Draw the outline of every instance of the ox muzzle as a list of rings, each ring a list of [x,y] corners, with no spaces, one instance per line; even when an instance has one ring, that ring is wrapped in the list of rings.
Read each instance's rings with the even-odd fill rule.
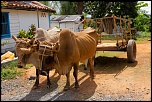
[[[19,64],[16,66],[19,68],[23,68],[23,66]]]

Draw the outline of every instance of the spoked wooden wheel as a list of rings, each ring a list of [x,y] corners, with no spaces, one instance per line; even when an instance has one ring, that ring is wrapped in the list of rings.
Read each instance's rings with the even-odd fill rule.
[[[132,39],[131,38],[128,42],[127,47],[127,59],[129,63],[132,63],[136,61],[136,44],[134,40]]]

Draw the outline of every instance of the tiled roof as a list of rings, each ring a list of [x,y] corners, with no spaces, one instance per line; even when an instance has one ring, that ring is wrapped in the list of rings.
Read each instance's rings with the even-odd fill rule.
[[[37,1],[1,1],[1,6],[3,2],[4,6],[1,7],[3,8],[18,9],[26,9],[24,10],[28,9],[31,10],[29,9],[33,10],[37,10],[37,9],[42,11],[46,11],[54,13],[57,11],[53,9]]]

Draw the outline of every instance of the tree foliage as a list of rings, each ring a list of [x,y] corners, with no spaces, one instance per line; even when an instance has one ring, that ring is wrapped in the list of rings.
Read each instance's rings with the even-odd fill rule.
[[[151,16],[147,14],[144,13],[144,10],[142,14],[141,12],[133,21],[135,26],[138,31],[151,31]]]
[[[50,1],[37,1],[47,6],[50,6]]]
[[[134,18],[138,16],[137,12],[138,10],[137,6],[136,8],[137,2],[138,1],[134,2],[113,2],[97,1],[87,1],[85,4],[84,12],[92,15],[93,18],[99,18],[103,17],[107,14],[109,15],[113,14],[117,16],[127,17]]]
[[[63,15],[73,15],[77,14],[76,2],[75,4],[75,2],[65,1],[60,1],[61,8],[60,9],[60,14]]]

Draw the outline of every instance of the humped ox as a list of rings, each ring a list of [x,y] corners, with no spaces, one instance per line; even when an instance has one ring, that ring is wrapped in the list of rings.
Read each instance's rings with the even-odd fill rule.
[[[34,39],[30,39],[32,40],[25,38],[18,38],[13,35],[12,36],[12,37],[15,41],[16,43],[15,48],[18,59],[18,65],[16,65],[20,68],[25,67],[26,64],[33,64],[35,66],[36,70],[36,81],[33,88],[37,88],[39,84],[39,75],[44,73],[40,72],[41,68],[39,68],[39,64],[40,64],[39,60],[39,56],[37,52],[38,48],[37,43],[36,41],[38,40],[40,41],[51,40],[51,42],[56,42],[58,40],[60,29],[54,28],[50,30],[47,31],[41,28],[38,28],[36,32],[37,32]],[[47,75],[47,84],[49,88],[51,84],[49,77],[49,75]],[[38,34],[40,33],[41,35],[41,31],[44,30],[42,31],[46,33],[42,33],[44,34],[40,36]]]
[[[90,28],[85,30],[84,31],[75,33],[70,30],[66,28],[67,29],[63,29],[60,33],[59,40],[56,44],[52,44],[48,42],[46,44],[46,41],[42,42],[40,42],[39,49],[39,51],[38,51],[41,57],[41,58],[39,57],[42,63],[40,67],[41,67],[43,71],[45,71],[49,70],[50,66],[56,68],[57,72],[61,75],[66,75],[67,80],[66,82],[66,86],[64,87],[64,91],[65,90],[69,89],[70,85],[70,72],[73,66],[74,70],[73,75],[74,75],[75,81],[75,88],[79,88],[78,79],[77,81],[78,69],[79,61],[83,61],[87,59],[89,59],[90,67],[90,75],[93,80],[94,76],[94,62],[96,49],[98,36],[95,30],[95,29]],[[55,60],[49,60],[53,58]],[[50,54],[49,56],[49,52],[50,50]],[[88,31],[89,33],[89,34],[87,33]]]

